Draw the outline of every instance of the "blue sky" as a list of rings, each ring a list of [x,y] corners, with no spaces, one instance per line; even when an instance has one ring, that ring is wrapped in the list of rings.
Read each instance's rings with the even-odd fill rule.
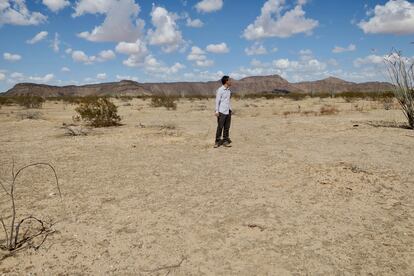
[[[196,81],[216,80],[224,73],[238,79],[252,75],[263,75],[278,74],[292,82],[321,79],[332,76],[358,82],[376,80],[386,80],[382,58],[394,48],[402,50],[404,55],[414,59],[414,2],[405,0],[366,0],[354,1],[332,0],[285,0],[251,1],[229,0],[165,0],[161,1],[131,0],[31,0],[0,0],[0,91],[5,91],[20,82],[32,82],[56,85],[66,85],[116,81],[130,79],[141,82]]]

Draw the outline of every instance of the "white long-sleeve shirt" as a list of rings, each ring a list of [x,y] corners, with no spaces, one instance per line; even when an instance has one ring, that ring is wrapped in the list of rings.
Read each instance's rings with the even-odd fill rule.
[[[217,89],[216,94],[216,106],[215,111],[218,112],[228,115],[231,108],[230,104],[231,92],[229,88],[226,88],[224,85]]]

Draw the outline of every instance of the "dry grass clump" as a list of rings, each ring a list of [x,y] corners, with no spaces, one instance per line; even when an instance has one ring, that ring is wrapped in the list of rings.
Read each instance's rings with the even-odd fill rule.
[[[320,110],[319,114],[322,115],[334,115],[340,112],[339,111],[336,107],[335,107],[331,105],[325,105],[321,107]]]
[[[18,118],[22,120],[28,119],[29,120],[39,120],[43,118],[43,114],[41,112],[37,111],[24,111],[26,112],[21,112],[17,114]]]

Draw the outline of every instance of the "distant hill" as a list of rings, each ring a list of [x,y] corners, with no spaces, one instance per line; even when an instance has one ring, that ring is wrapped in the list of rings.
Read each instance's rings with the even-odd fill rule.
[[[330,77],[325,79],[316,81],[306,82],[301,82],[294,84],[298,89],[306,93],[332,93],[355,92],[385,92],[392,91],[393,85],[389,83],[385,82],[371,82],[359,83],[349,82],[338,78]]]
[[[36,95],[45,97],[62,96],[117,95],[128,95],[132,96],[153,95],[177,95],[181,96],[198,95],[213,95],[218,87],[221,85],[219,81],[201,82],[182,82],[160,83],[140,83],[133,81],[123,80],[118,82],[95,84],[76,86],[53,86],[40,84],[26,83],[17,84],[12,88],[3,94],[7,96],[26,95]],[[232,92],[239,94],[278,93],[330,93],[353,92],[386,92],[391,91],[393,87],[390,83],[380,82],[354,83],[331,77],[323,80],[294,83],[290,83],[278,75],[271,75],[269,76],[253,76],[233,81]]]

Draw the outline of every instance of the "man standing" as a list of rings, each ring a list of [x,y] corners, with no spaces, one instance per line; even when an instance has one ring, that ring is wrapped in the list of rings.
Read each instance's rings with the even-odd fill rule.
[[[222,86],[216,90],[216,100],[215,115],[217,118],[217,127],[215,143],[215,149],[222,145],[226,147],[231,147],[231,141],[229,137],[229,133],[231,122],[231,112],[232,114],[230,103],[231,93],[230,88],[232,84],[229,76],[223,76],[221,80]],[[223,140],[221,138],[223,132]]]

